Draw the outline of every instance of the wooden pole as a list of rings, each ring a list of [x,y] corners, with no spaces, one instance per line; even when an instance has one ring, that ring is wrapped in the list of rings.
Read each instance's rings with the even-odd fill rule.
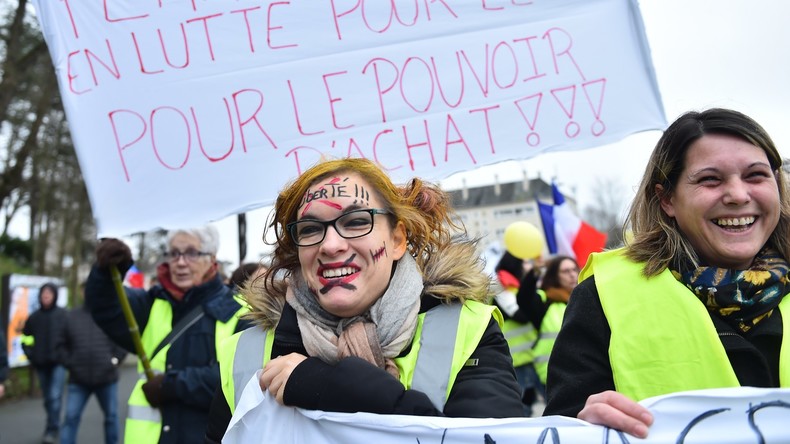
[[[147,380],[151,380],[154,375],[150,362],[144,349],[141,340],[140,332],[125,291],[119,270],[116,266],[111,266],[110,270],[115,287],[128,327],[136,352],[144,369]]]

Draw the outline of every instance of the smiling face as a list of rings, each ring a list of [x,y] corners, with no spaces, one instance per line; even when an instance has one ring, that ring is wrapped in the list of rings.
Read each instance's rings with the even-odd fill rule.
[[[186,256],[179,255],[177,259],[170,259],[169,264],[170,277],[173,283],[181,289],[186,290],[201,284],[205,275],[213,265],[215,258],[211,255],[203,255],[199,256],[193,261],[189,260]],[[171,240],[169,247],[169,251],[178,251],[182,253],[190,251],[201,251],[202,246],[199,238],[193,235],[185,233],[177,233]]]
[[[314,246],[298,247],[298,255],[302,273],[309,287],[315,295],[319,304],[329,313],[346,318],[364,313],[377,300],[383,295],[389,283],[393,263],[402,257],[406,250],[405,226],[400,221],[393,229],[386,213],[373,216],[373,228],[369,234],[351,239],[341,237],[333,226],[327,226],[324,240]],[[378,195],[362,177],[354,173],[342,173],[311,184],[298,211],[297,220],[310,219],[320,221],[329,221],[353,210],[366,209],[385,209],[384,203]]]
[[[671,195],[662,197],[661,205],[664,212],[675,219],[682,233],[688,240],[705,265],[741,270],[748,268],[777,225],[780,213],[780,201],[777,182],[766,155],[762,149],[736,137],[725,135],[705,135],[692,144],[686,153],[684,168],[680,175],[674,191]],[[663,189],[657,184],[656,191],[660,193]]]

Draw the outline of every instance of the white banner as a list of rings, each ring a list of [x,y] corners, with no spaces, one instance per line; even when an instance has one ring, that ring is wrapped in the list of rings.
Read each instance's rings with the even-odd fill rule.
[[[256,376],[247,384],[222,444],[251,444],[260,443],[295,444],[364,443],[387,444],[523,444],[527,443],[580,444],[598,443],[607,444],[641,443],[724,444],[762,443],[775,444],[790,442],[790,428],[786,425],[790,414],[790,389],[766,389],[746,388],[702,390],[652,398],[641,402],[654,414],[654,424],[650,427],[648,438],[642,439],[576,419],[561,417],[488,419],[423,417],[361,413],[349,414],[309,411],[281,406],[259,388]]]
[[[399,182],[417,176],[436,181],[453,173],[511,159],[526,159],[548,151],[584,149],[617,141],[634,132],[664,128],[666,124],[637,0],[287,0],[145,0],[61,1],[33,0],[57,73],[62,97],[101,236],[118,236],[149,229],[201,223],[270,204],[284,184],[322,157],[365,157],[377,161]]]

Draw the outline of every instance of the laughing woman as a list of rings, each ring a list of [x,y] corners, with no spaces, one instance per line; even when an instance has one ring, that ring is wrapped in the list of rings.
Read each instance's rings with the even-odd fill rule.
[[[446,193],[417,179],[398,188],[378,166],[364,159],[345,159],[322,162],[308,170],[279,194],[270,228],[278,235],[271,268],[244,290],[258,326],[235,336],[235,345],[226,348],[226,356],[220,358],[223,381],[212,406],[207,442],[220,442],[245,383],[261,367],[260,387],[282,404],[300,408],[339,412],[466,417],[510,417],[523,415],[510,354],[500,328],[501,314],[486,303],[489,282],[472,242],[453,237],[454,222]],[[237,373],[242,361],[250,363],[244,372]]]
[[[732,110],[712,109],[684,114],[667,128],[654,150],[628,218],[635,237],[625,249],[591,255],[568,304],[562,326],[551,353],[548,369],[548,400],[544,415],[569,415],[645,438],[653,419],[649,412],[635,401],[680,391],[739,386],[790,387],[790,348],[782,335],[790,325],[790,306],[787,259],[790,253],[790,199],[779,153],[764,129],[749,117]]]

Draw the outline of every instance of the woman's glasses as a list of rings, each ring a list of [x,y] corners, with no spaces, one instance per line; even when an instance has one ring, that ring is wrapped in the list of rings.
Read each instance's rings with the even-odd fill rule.
[[[374,225],[374,216],[377,214],[390,214],[389,211],[382,209],[360,209],[347,212],[332,220],[324,221],[312,219],[303,219],[287,224],[287,229],[291,237],[297,246],[302,247],[312,246],[321,243],[325,238],[327,227],[332,226],[341,237],[348,239],[358,238],[371,233]]]
[[[190,248],[183,252],[176,250],[172,250],[164,253],[164,258],[171,262],[176,262],[182,257],[188,262],[194,262],[198,260],[201,256],[210,256],[211,253],[204,252],[193,249]]]

